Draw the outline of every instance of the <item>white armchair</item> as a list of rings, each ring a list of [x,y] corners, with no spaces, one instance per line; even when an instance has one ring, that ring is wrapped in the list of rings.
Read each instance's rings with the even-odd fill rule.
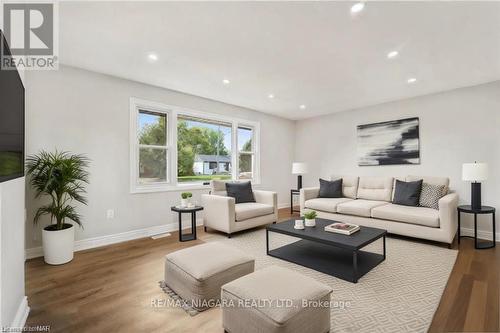
[[[244,203],[236,204],[234,198],[228,197],[225,188],[225,181],[211,181],[212,188],[211,193],[202,195],[202,201],[204,208],[204,227],[214,229],[225,233],[230,237],[232,233],[252,228],[263,225],[277,222],[278,218],[277,197],[277,192],[254,190],[253,192],[256,202]]]

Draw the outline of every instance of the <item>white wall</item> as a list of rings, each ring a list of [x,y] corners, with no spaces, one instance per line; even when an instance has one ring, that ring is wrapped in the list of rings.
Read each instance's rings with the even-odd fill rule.
[[[91,177],[88,189],[89,206],[79,209],[84,217],[84,229],[79,229],[76,235],[78,240],[115,234],[145,228],[177,223],[176,216],[170,210],[171,206],[180,203],[180,192],[168,192],[144,194],[129,194],[129,98],[134,97],[219,114],[261,122],[261,188],[278,191],[279,203],[286,205],[289,200],[289,190],[293,183],[293,177],[290,173],[294,151],[293,146],[295,122],[250,110],[198,97],[61,65],[59,71],[34,71],[27,73],[28,94],[27,123],[27,154],[33,154],[42,149],[52,150],[57,149],[87,154],[92,160],[90,170]],[[39,203],[28,194],[27,208],[28,212],[26,239],[27,249],[40,246],[40,227],[32,227],[33,214]],[[106,219],[106,209],[115,209],[115,218],[111,220]],[[193,191],[195,200],[200,201],[200,194],[207,191]]]
[[[394,102],[310,119],[297,122],[296,145],[296,159],[308,162],[311,172],[303,177],[306,186],[318,186],[318,176],[327,177],[332,174],[402,176],[410,174],[444,176],[450,177],[451,188],[459,193],[461,204],[470,202],[470,184],[461,180],[461,163],[479,161],[488,163],[490,172],[488,181],[483,183],[483,204],[491,205],[500,208],[500,80],[493,83]],[[361,167],[357,166],[356,143],[356,125],[398,119],[407,117],[420,117],[420,127],[421,164],[413,166],[367,166]],[[479,228],[483,230],[491,230],[491,221],[482,218]],[[470,220],[466,219],[466,227],[470,227]]]
[[[18,178],[0,184],[0,327],[23,325],[29,310],[27,306],[25,294],[24,265],[25,197],[25,178]],[[3,28],[3,5],[0,5],[0,29]],[[24,73],[21,71],[21,78],[24,82]]]

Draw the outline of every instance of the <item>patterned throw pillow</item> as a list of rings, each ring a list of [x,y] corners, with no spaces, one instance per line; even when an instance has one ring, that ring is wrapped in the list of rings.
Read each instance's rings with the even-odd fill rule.
[[[423,183],[420,198],[419,204],[423,207],[427,207],[435,209],[439,209],[438,203],[439,199],[446,195],[446,185],[434,185]]]

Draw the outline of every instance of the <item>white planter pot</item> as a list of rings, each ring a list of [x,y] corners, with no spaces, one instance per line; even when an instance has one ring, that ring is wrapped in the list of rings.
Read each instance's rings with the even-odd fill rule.
[[[185,208],[188,207],[189,201],[189,199],[181,199],[181,207]]]
[[[74,232],[75,228],[72,224],[71,227],[66,229],[50,231],[43,229],[42,232],[43,249],[44,255],[44,259],[47,264],[56,265],[63,264],[69,262],[73,259],[74,249]]]
[[[305,226],[308,227],[315,227],[316,225],[316,220],[314,219],[305,219]]]

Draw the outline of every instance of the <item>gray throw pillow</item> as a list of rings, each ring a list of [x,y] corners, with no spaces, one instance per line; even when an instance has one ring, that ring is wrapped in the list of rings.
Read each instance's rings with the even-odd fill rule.
[[[434,185],[423,183],[422,185],[422,189],[419,202],[420,206],[425,207],[432,208],[437,210],[439,207],[438,203],[441,198],[446,194],[447,189],[445,185]]]
[[[227,196],[235,198],[235,204],[241,203],[252,202],[256,202],[253,193],[250,180],[249,182],[233,183],[227,182],[226,185]]]
[[[396,180],[395,190],[394,194],[393,203],[396,204],[408,206],[419,206],[419,203],[422,186],[423,180],[416,181],[412,182],[407,182]]]
[[[342,179],[340,179],[333,181],[329,181],[321,179],[319,179],[320,185],[319,197],[322,198],[341,198],[342,196]]]

